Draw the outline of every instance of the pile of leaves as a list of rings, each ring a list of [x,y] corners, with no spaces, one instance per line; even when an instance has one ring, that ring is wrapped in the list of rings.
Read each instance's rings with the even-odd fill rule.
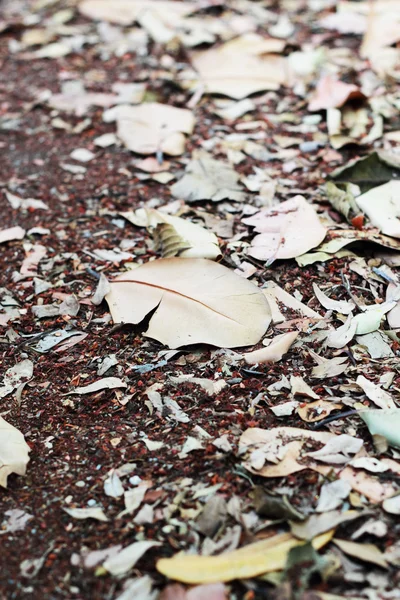
[[[333,600],[338,598],[395,599],[398,587],[400,490],[400,273],[400,91],[400,1],[377,0],[360,2],[215,0],[40,0],[15,4],[8,0],[0,20],[0,62],[4,75],[0,90],[1,199],[4,215],[0,230],[0,342],[3,367],[0,384],[0,497],[4,510],[0,527],[4,564],[0,577],[5,596],[171,600],[280,598]]]

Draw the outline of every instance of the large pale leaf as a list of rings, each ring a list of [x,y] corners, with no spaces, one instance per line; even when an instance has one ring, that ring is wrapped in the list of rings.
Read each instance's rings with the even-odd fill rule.
[[[226,95],[236,99],[241,99],[256,92],[264,90],[275,90],[289,82],[287,58],[273,54],[259,54],[257,48],[261,48],[259,42],[255,41],[255,46],[249,42],[249,35],[245,35],[224,44],[217,48],[213,48],[194,54],[191,60],[192,64],[199,74],[201,81],[205,87],[206,92]],[[270,40],[274,43],[270,47],[274,52],[276,44],[280,40]]]
[[[189,2],[179,2],[159,0],[85,0],[79,4],[79,10],[85,16],[97,20],[101,20],[122,25],[129,25],[133,23],[145,12],[150,11],[155,14],[166,23],[170,22],[173,23],[175,19],[186,15],[193,11],[195,5]]]
[[[183,154],[185,145],[185,134],[192,133],[195,122],[194,116],[190,110],[157,103],[147,103],[137,106],[123,105],[115,107],[109,113],[106,121],[117,120],[117,135],[129,150],[142,154],[152,154],[160,151],[175,156]]]
[[[168,559],[160,559],[156,565],[157,570],[169,578],[188,583],[204,583],[225,582],[237,579],[246,579],[270,572],[281,570],[285,567],[288,554],[291,549],[303,543],[287,532],[249,545],[234,551],[217,556],[179,555]],[[321,548],[331,540],[333,532],[329,532],[315,538],[312,543],[315,549]]]
[[[359,412],[360,417],[363,419],[372,435],[380,435],[384,437],[392,447],[400,448],[400,409],[396,408],[394,409],[373,409],[363,410]]]
[[[366,214],[373,225],[379,228],[382,233],[393,237],[400,238],[400,222],[399,218],[400,210],[400,181],[392,180],[385,184],[374,188],[359,196],[355,200],[360,209]]]
[[[152,311],[156,309],[150,320],[147,336],[156,339],[173,348],[195,343],[205,343],[225,347],[238,347],[257,343],[265,332],[270,322],[270,312],[268,303],[261,291],[252,283],[219,264],[203,259],[188,259],[170,258],[150,262],[116,278],[111,284],[111,292],[105,296],[115,323],[139,323]]]
[[[155,209],[142,208],[135,211],[129,211],[121,213],[124,217],[132,223],[138,226],[143,226],[149,229],[153,234],[156,245],[156,249],[161,251],[162,257],[169,258],[178,255],[183,258],[203,258],[214,260],[221,256],[221,252],[218,243],[218,239],[214,233],[197,224],[185,219],[163,213]]]
[[[266,260],[270,262],[276,259],[284,259],[293,258],[307,252],[321,243],[326,235],[326,229],[321,223],[314,208],[301,196],[296,196],[291,199],[271,208],[263,210],[251,217],[242,220],[245,224],[253,226],[261,234],[254,238],[248,254],[260,260]]]
[[[24,438],[23,434],[16,428],[0,417],[0,486],[7,487],[7,478],[11,473],[15,473],[19,475],[25,475],[27,465],[29,461],[29,455],[30,449]]]
[[[173,196],[191,202],[198,200],[212,200],[216,202],[226,199],[242,202],[247,196],[239,184],[239,176],[230,165],[222,161],[216,160],[206,152],[203,151],[193,152],[193,159],[187,166],[184,176],[170,188]]]

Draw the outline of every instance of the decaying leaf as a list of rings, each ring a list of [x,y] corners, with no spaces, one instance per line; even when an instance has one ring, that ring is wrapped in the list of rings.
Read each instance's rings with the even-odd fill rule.
[[[327,359],[317,354],[311,350],[309,350],[310,355],[312,356],[317,363],[317,366],[312,369],[311,375],[313,378],[322,379],[330,377],[335,377],[341,374],[346,370],[348,366],[347,357],[334,357],[331,359]]]
[[[23,434],[15,427],[0,417],[0,486],[6,488],[8,476],[13,473],[20,475],[25,475],[29,457],[30,448],[26,442]]]
[[[350,182],[356,184],[360,187],[363,193],[374,187],[388,182],[399,177],[400,173],[400,164],[398,158],[394,154],[382,150],[378,150],[365,157],[355,159],[344,166],[335,170],[330,176],[337,181],[345,183]]]
[[[243,219],[244,224],[253,226],[261,234],[254,238],[248,254],[260,260],[266,260],[270,263],[277,259],[284,259],[293,258],[307,252],[321,243],[326,236],[326,229],[321,223],[314,208],[307,202],[303,196],[297,196],[282,203],[276,207],[263,210],[251,217]],[[308,232],[307,236],[304,235],[304,230]]]
[[[244,360],[249,364],[265,363],[272,362],[272,363],[279,362],[285,354],[289,351],[290,347],[295,341],[299,334],[298,332],[290,332],[279,335],[272,339],[270,344],[266,347],[243,355]]]
[[[182,199],[190,203],[199,200],[211,200],[215,202],[221,201],[227,199],[240,202],[245,200],[246,195],[239,183],[240,175],[228,164],[214,158],[206,152],[202,151],[194,151],[192,159],[187,166],[183,177],[171,187],[171,192],[174,197]]]
[[[253,493],[253,502],[257,514],[267,517],[270,519],[286,519],[303,520],[305,516],[292,506],[287,496],[273,495],[269,493],[260,486],[255,486]]]
[[[221,251],[218,244],[218,239],[215,234],[200,226],[186,219],[166,214],[154,209],[143,208],[138,210],[121,213],[122,216],[132,223],[139,226],[144,226],[152,232],[155,242],[156,250],[159,250],[164,258],[179,256],[183,258],[203,258],[213,260],[218,259],[221,255]]]
[[[360,189],[352,183],[345,184],[345,189],[341,189],[340,184],[336,185],[332,182],[328,182],[325,186],[325,191],[328,199],[332,206],[349,221],[361,212],[355,200],[355,197],[360,194]]]
[[[319,400],[318,394],[316,394],[304,380],[301,376],[293,376],[293,374],[290,378],[291,391],[294,396],[298,395],[303,396]]]
[[[150,262],[115,279],[111,284],[111,291],[106,297],[113,319],[115,323],[139,323],[152,311],[156,309],[150,321],[146,335],[159,340],[173,348],[188,344],[205,343],[225,347],[243,346],[257,343],[270,324],[270,314],[269,307],[264,295],[254,284],[240,277],[221,265],[202,259],[187,259],[171,258]]]
[[[125,105],[115,106],[108,120],[117,120],[117,135],[129,150],[142,154],[151,154],[162,152],[173,156],[177,156],[183,153],[185,148],[185,134],[192,133],[195,123],[194,116],[190,110],[157,103],[146,103],[137,106]]]
[[[331,464],[345,464],[351,460],[350,454],[355,454],[360,450],[363,445],[363,440],[346,434],[336,436],[328,441],[324,447],[316,451],[307,453],[307,455],[317,460]]]
[[[325,418],[333,411],[341,408],[342,404],[329,401],[321,400],[317,400],[317,401],[298,407],[296,412],[300,417],[303,421],[310,422],[316,422]]]
[[[272,54],[261,54],[266,51],[265,47],[255,51],[253,44],[249,43],[249,35],[254,37],[254,33],[242,36],[224,44],[216,49],[213,48],[193,54],[191,61],[193,66],[199,74],[201,82],[205,87],[206,92],[221,94],[237,99],[241,99],[256,92],[264,90],[277,90],[280,86],[288,83],[289,79],[286,58]],[[283,49],[282,43],[278,40],[279,47]],[[276,51],[272,45],[272,51]]]
[[[160,559],[156,565],[158,571],[169,578],[191,584],[200,583],[227,582],[236,579],[245,579],[266,573],[284,569],[289,550],[302,543],[289,533],[275,536],[249,545],[234,551],[217,556],[178,555],[169,559]],[[314,548],[319,549],[329,542],[332,536],[330,532],[317,537],[313,541]]]
[[[273,281],[267,281],[262,291],[266,297],[271,307],[271,311],[275,316],[274,323],[279,323],[285,321],[285,317],[280,312],[278,315],[279,308],[277,303],[279,303],[303,316],[318,320],[322,319],[322,316],[317,312],[298,300]]]
[[[335,481],[324,483],[321,489],[318,504],[315,511],[319,513],[324,513],[338,508],[342,505],[344,500],[348,497],[351,490],[351,485],[347,482],[339,479]]]

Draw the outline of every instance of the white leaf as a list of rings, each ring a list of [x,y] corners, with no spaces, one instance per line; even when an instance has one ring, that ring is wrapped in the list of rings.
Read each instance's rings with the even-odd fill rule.
[[[109,0],[83,0],[79,5],[79,9],[82,14],[93,19],[127,26],[133,24],[144,11],[150,11],[160,17],[169,20],[173,23],[179,18],[191,13],[195,9],[195,5],[190,2],[180,2],[168,0],[113,0],[111,4]]]
[[[114,377],[107,377],[86,386],[76,388],[68,394],[86,394],[96,392],[100,390],[107,389],[126,388],[127,384],[123,382],[120,378]]]
[[[276,259],[288,259],[304,254],[321,243],[326,236],[326,229],[321,223],[313,206],[307,202],[303,196],[295,196],[295,197],[271,208],[265,209],[253,216],[243,219],[243,223],[253,226],[261,234],[254,238],[248,254],[260,260],[272,261]],[[303,235],[306,230],[308,235]]]
[[[101,273],[99,281],[95,292],[91,300],[92,304],[96,306],[100,305],[103,300],[110,290],[110,284],[107,278],[104,273]]]
[[[104,491],[106,495],[110,497],[117,498],[124,494],[124,488],[118,475],[116,471],[113,470],[104,482]]]
[[[323,448],[317,451],[307,453],[307,455],[317,460],[328,463],[337,464],[344,464],[350,461],[349,454],[355,454],[360,450],[363,445],[363,440],[346,434],[342,434],[331,439],[327,443]]]
[[[366,469],[364,470],[374,473],[381,473],[390,470],[390,467],[381,461],[373,457],[366,456],[362,457],[355,458],[348,464],[354,468]]]
[[[116,278],[111,284],[111,291],[106,297],[113,319],[115,323],[140,323],[150,311],[156,309],[150,320],[146,335],[158,340],[172,348],[176,348],[187,344],[206,343],[223,347],[234,347],[257,343],[269,325],[270,319],[269,306],[262,292],[252,283],[242,278],[223,266],[204,259],[185,259],[173,258],[152,261]]]
[[[347,498],[351,490],[351,485],[347,482],[339,479],[339,480],[324,484],[321,489],[318,504],[316,508],[316,512],[322,513],[339,508],[343,504],[343,500]]]
[[[243,355],[245,362],[249,364],[265,363],[270,362],[274,363],[280,361],[285,354],[289,351],[290,347],[294,342],[298,336],[300,332],[290,332],[279,335],[272,339],[271,343],[266,347]]]
[[[291,391],[294,396],[298,395],[312,398],[318,400],[319,398],[318,394],[316,394],[300,376],[291,376],[290,379]]]
[[[387,183],[373,188],[355,199],[359,207],[368,217],[373,225],[379,228],[382,233],[393,237],[400,238],[400,223],[399,219],[400,209],[400,181],[392,180]]]
[[[383,509],[387,512],[391,514],[400,515],[400,495],[398,494],[390,498],[385,499],[382,504]]]
[[[72,517],[81,520],[92,518],[96,520],[103,521],[108,521],[108,519],[101,507],[69,508],[63,507],[63,510]]]
[[[361,375],[356,379],[356,384],[361,387],[364,392],[369,399],[373,401],[376,405],[383,409],[395,409],[396,405],[393,400],[390,394],[381,388],[377,385],[365,378],[365,377]]]
[[[320,289],[317,284],[313,283],[313,289],[316,296],[321,305],[328,310],[334,310],[343,314],[347,315],[353,311],[355,307],[354,302],[350,301],[337,301],[330,298],[323,292]]]
[[[0,231],[0,243],[4,243],[8,241],[19,240],[24,238],[26,231],[22,228],[19,226],[16,226],[1,230]]]
[[[356,333],[357,327],[357,323],[353,320],[355,319],[350,312],[344,324],[340,327],[329,334],[326,341],[328,347],[337,348],[337,349],[342,348],[348,344],[353,338]]]
[[[113,575],[121,575],[126,573],[135,566],[138,561],[150,548],[161,545],[160,542],[146,541],[138,541],[140,542],[135,542],[128,546],[122,549],[119,553],[108,559],[102,564],[103,568]]]
[[[0,417],[0,486],[7,487],[7,478],[11,473],[15,473],[19,475],[25,475],[27,465],[29,461],[29,455],[30,449],[22,433],[16,428]]]

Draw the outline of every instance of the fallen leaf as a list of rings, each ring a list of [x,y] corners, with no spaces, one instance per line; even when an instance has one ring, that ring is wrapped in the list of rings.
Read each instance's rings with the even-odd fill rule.
[[[315,295],[322,306],[328,310],[334,310],[342,314],[347,315],[351,313],[354,309],[355,305],[353,301],[337,301],[330,298],[319,288],[317,284],[313,283],[313,288]]]
[[[177,256],[184,258],[203,258],[212,260],[216,260],[221,257],[221,251],[218,244],[218,239],[215,234],[200,226],[188,220],[166,214],[154,209],[149,209],[145,208],[134,211],[130,211],[121,213],[122,216],[132,223],[139,226],[144,226],[152,232],[155,242],[156,250],[161,251],[161,255],[165,258]]]
[[[24,199],[19,197],[6,190],[4,192],[8,201],[11,205],[13,209],[32,210],[40,209],[47,210],[49,209],[48,205],[41,200],[30,198]]]
[[[69,395],[76,394],[87,394],[99,391],[105,389],[109,389],[126,388],[127,384],[123,382],[120,378],[114,377],[107,377],[86,386],[76,388],[68,393]]]
[[[7,479],[10,474],[15,473],[22,476],[26,474],[26,470],[29,459],[30,448],[26,442],[23,434],[15,427],[0,417],[0,486],[7,488]]]
[[[190,589],[186,589],[182,586],[178,584],[169,584],[161,593],[159,600],[227,600],[227,592],[224,585],[221,583],[212,583],[193,587]]]
[[[117,120],[117,135],[129,150],[142,154],[153,154],[159,152],[177,156],[184,152],[186,139],[184,134],[192,134],[195,123],[194,116],[190,110],[158,103],[145,103],[137,106],[124,105],[113,107],[112,120]]]
[[[348,84],[341,81],[328,74],[324,76],[318,81],[314,95],[310,101],[308,106],[308,110],[313,111],[317,111],[324,109],[339,107],[343,106],[348,100],[356,98],[359,99],[364,97],[363,95],[357,86],[353,84]]]
[[[311,350],[309,350],[309,353],[314,359],[318,364],[315,368],[314,366],[311,373],[311,377],[321,379],[331,377],[335,377],[343,373],[348,367],[347,356],[343,357],[334,357],[331,359],[327,359],[317,354]]]
[[[274,304],[277,305],[277,302],[292,310],[297,312],[306,317],[319,320],[323,317],[317,312],[298,300],[287,292],[273,281],[268,281],[262,290],[268,301],[271,305],[271,311]],[[282,314],[279,318],[275,308],[274,313],[275,317],[274,322],[279,323],[286,320],[284,316],[281,321]]]
[[[108,521],[108,519],[101,507],[75,508],[71,508],[63,507],[63,510],[72,517],[77,519],[82,520],[90,518],[101,521]]]
[[[22,228],[19,226],[16,226],[0,230],[0,243],[4,243],[10,241],[19,240],[24,238],[26,231]]]
[[[355,454],[360,450],[363,445],[363,440],[346,434],[341,434],[329,440],[323,448],[317,451],[307,453],[307,456],[311,457],[314,459],[331,464],[345,464],[351,460],[350,454]]]
[[[27,523],[34,517],[30,514],[20,509],[10,509],[5,511],[3,515],[7,517],[7,521],[3,522],[2,526],[0,530],[0,535],[8,533],[13,533],[17,531],[24,530]]]
[[[343,552],[348,555],[363,561],[377,565],[384,568],[388,568],[388,564],[384,557],[384,554],[373,544],[364,544],[335,538],[331,541]]]
[[[253,503],[257,514],[272,519],[286,519],[303,520],[305,516],[292,506],[287,497],[287,496],[274,495],[269,493],[261,486],[255,486],[253,493]]]
[[[382,508],[388,513],[398,515],[400,515],[400,495],[397,494],[393,496],[384,500],[382,504]]]
[[[319,399],[319,397],[310,387],[303,379],[302,377],[298,376],[293,376],[293,374],[290,378],[291,392],[293,396],[299,395],[304,396],[315,399]]]
[[[270,344],[266,347],[243,355],[245,362],[249,364],[265,363],[272,362],[272,363],[279,362],[285,354],[289,351],[290,347],[294,342],[298,336],[300,332],[290,332],[279,335],[272,339]]]
[[[282,203],[276,207],[269,208],[261,211],[254,216],[243,219],[243,223],[255,227],[256,232],[262,232],[253,239],[251,247],[248,251],[249,255],[260,260],[271,262],[276,259],[284,259],[293,258],[307,252],[321,243],[326,236],[326,229],[321,223],[313,207],[307,202],[303,196],[297,196]],[[304,231],[307,231],[307,236],[304,236]]]
[[[180,376],[171,376],[170,379],[172,382],[177,384],[182,383],[193,383],[200,386],[209,396],[215,396],[227,386],[225,379],[220,379],[215,381],[207,378],[194,377],[190,375],[182,375]]]
[[[226,582],[236,579],[247,579],[259,575],[283,569],[289,552],[292,548],[302,543],[294,538],[290,533],[284,533],[249,545],[234,551],[217,556],[179,555],[171,558],[158,560],[156,567],[158,571],[169,578],[191,584],[202,583]],[[313,547],[319,549],[329,542],[332,536],[331,532],[317,537],[313,541]]]
[[[361,388],[369,399],[373,401],[376,405],[383,409],[396,409],[396,405],[393,400],[390,394],[363,376],[361,375],[356,379],[356,384],[361,387]]]
[[[131,544],[122,549],[116,554],[105,561],[102,566],[104,569],[113,575],[121,575],[126,573],[133,568],[143,555],[151,548],[162,545],[160,542],[150,541],[139,541]]]
[[[278,90],[280,86],[289,83],[289,76],[286,58],[272,54],[262,54],[254,53],[253,44],[249,43],[249,37],[256,34],[247,34],[225,43],[216,49],[212,48],[192,55],[191,60],[193,66],[199,74],[200,80],[204,86],[207,93],[215,94],[222,94],[240,100],[258,91],[269,90]],[[272,51],[281,46],[280,40],[277,47],[275,39],[275,49],[271,45]]]
[[[360,187],[363,193],[374,187],[388,182],[399,177],[400,173],[400,164],[398,158],[390,152],[379,150],[361,158],[357,158],[332,172],[330,177],[340,182],[346,183],[349,182],[356,184]]]
[[[228,164],[213,158],[207,153],[203,151],[194,151],[192,159],[187,166],[183,177],[171,187],[171,192],[174,197],[182,199],[190,203],[199,200],[211,200],[215,202],[221,201],[227,199],[240,202],[244,201],[246,197],[245,193],[238,183],[240,175]]]
[[[340,403],[335,403],[331,401],[317,400],[317,401],[298,407],[296,411],[302,420],[308,422],[316,422],[321,420],[327,417],[332,411],[340,409],[343,405]]]
[[[297,522],[293,521],[290,523],[292,535],[302,540],[312,540],[318,536],[330,531],[332,532],[341,524],[358,518],[363,515],[359,512],[354,510],[350,510],[343,512],[339,510],[334,510],[324,513],[311,515],[308,519],[302,522]]]
[[[328,199],[332,206],[348,220],[354,221],[354,219],[360,216],[360,211],[354,198],[361,193],[359,187],[354,184],[350,183],[345,184],[345,189],[341,189],[341,184],[336,185],[332,182],[325,183],[325,191]]]
[[[351,485],[347,482],[339,479],[335,481],[324,483],[321,488],[317,507],[316,508],[316,512],[323,513],[334,510],[342,506],[344,500],[348,497],[351,490]]]
[[[400,224],[398,216],[400,212],[400,181],[393,180],[369,190],[355,199],[358,206],[367,216],[372,224],[378,228],[383,234],[394,237],[400,238]]]
[[[150,311],[156,308],[149,325],[146,335],[154,338],[174,348],[187,344],[200,343],[208,343],[216,346],[229,347],[243,346],[257,343],[270,323],[270,314],[268,304],[262,292],[252,283],[238,276],[223,266],[204,259],[185,259],[173,258],[153,261],[143,265],[134,270],[120,276],[111,283],[111,291],[106,297],[113,319],[115,323],[140,323]]]
[[[353,316],[351,312],[347,318],[345,322],[342,326],[335,330],[330,332],[326,340],[327,347],[335,348],[339,349],[345,347],[354,337],[356,333],[357,329],[357,321],[356,323]]]
[[[114,23],[126,26],[134,23],[143,12],[149,11],[162,18],[167,19],[172,22],[179,17],[182,17],[189,14],[195,10],[195,4],[190,2],[176,2],[169,0],[114,0],[111,6],[109,0],[83,0],[79,5],[79,11],[85,16],[92,19]]]
[[[349,464],[354,468],[361,468],[374,473],[381,473],[390,470],[390,467],[381,461],[373,457],[365,456],[363,457],[354,458]]]
[[[400,448],[400,409],[396,408],[392,409],[368,409],[359,411],[359,415],[366,424],[371,435],[377,434],[382,436],[386,439],[390,446]]]

